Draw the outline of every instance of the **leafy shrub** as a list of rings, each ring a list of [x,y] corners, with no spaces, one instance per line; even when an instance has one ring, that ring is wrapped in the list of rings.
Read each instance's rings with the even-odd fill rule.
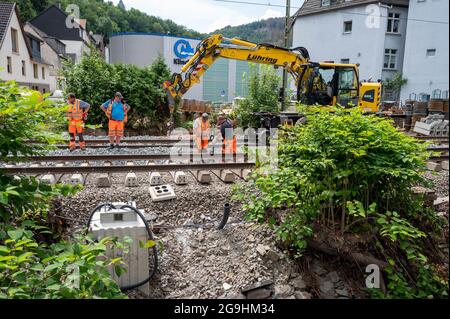
[[[0,167],[0,298],[120,298],[124,296],[110,277],[105,267],[112,263],[121,273],[120,260],[107,260],[104,255],[107,245],[123,246],[115,240],[105,239],[99,243],[83,237],[57,242],[59,236],[43,225],[48,223],[47,214],[51,207],[50,201],[56,197],[74,194],[79,189],[66,185],[45,185],[34,178],[24,177],[16,178],[4,175]],[[38,92],[19,87],[15,82],[0,82],[0,161],[5,162],[11,160],[18,161],[21,155],[32,156],[49,147],[49,143],[56,141],[57,131],[56,127],[65,121],[65,108],[45,101]],[[41,143],[43,146],[26,143],[31,140]]]
[[[315,232],[330,229],[331,234],[342,236],[349,232],[377,238],[372,247],[375,252],[375,244],[379,243],[390,246],[391,259],[411,262],[411,269],[427,265],[428,261],[423,252],[423,240],[429,232],[422,230],[435,223],[436,218],[425,212],[422,199],[413,194],[412,187],[425,182],[422,175],[427,157],[426,145],[396,130],[389,120],[373,116],[364,115],[357,109],[347,110],[337,107],[330,110],[317,107],[300,108],[306,116],[306,124],[283,130],[279,133],[278,156],[279,165],[278,170],[256,174],[254,182],[249,185],[238,188],[235,193],[236,199],[243,201],[249,218],[267,222],[274,226],[278,238],[301,253],[307,246],[308,241]],[[401,265],[400,261],[396,265],[396,272]],[[412,279],[415,274],[409,274]],[[384,254],[379,257],[385,259]]]
[[[278,100],[279,96],[279,89],[281,82],[281,78],[273,67],[268,65],[256,65],[252,64],[248,80],[249,90],[249,96],[246,98],[239,101],[236,109],[235,109],[233,117],[237,119],[241,127],[259,127],[260,125],[258,118],[254,117],[251,113],[258,112],[279,112],[279,104]]]
[[[65,111],[64,107],[53,102],[44,100],[44,98],[39,92],[20,87],[14,82],[0,82],[0,161],[19,161],[18,156],[30,156],[49,148],[51,144],[58,140],[58,132],[55,127],[65,123]],[[61,194],[66,195],[73,193],[76,189],[69,186],[52,186],[40,184],[35,178],[25,178],[17,179],[3,175],[0,168],[0,223],[22,218],[30,212],[37,213],[43,218],[42,213],[48,209],[48,201],[53,197]],[[26,143],[31,140],[41,144]]]
[[[111,265],[115,267],[117,273],[122,272],[120,258],[111,261],[106,258],[105,253],[108,247],[127,248],[127,246],[109,238],[105,238],[98,242],[94,242],[91,238],[79,236],[75,240],[63,241],[51,245],[35,242],[33,231],[45,232],[46,229],[29,222],[24,222],[21,228],[9,227],[0,234],[0,299],[44,299],[67,298],[75,299],[96,298],[125,298],[117,284],[110,276],[107,267]]]
[[[48,145],[58,140],[58,135],[54,133],[55,129],[65,123],[65,112],[64,107],[46,99],[39,92],[30,90],[20,87],[14,82],[0,82],[0,161],[6,161],[9,156],[11,160],[16,160],[18,155],[27,156],[49,147]],[[33,140],[40,144],[26,144],[28,140]]]

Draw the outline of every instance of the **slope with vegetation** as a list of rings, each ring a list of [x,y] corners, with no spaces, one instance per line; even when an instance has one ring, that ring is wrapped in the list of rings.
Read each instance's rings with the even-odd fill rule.
[[[413,186],[427,184],[423,176],[428,155],[425,145],[397,130],[389,120],[365,115],[357,109],[349,110],[336,107],[333,112],[317,107],[301,108],[306,117],[306,124],[282,130],[278,144],[278,170],[266,172],[264,167],[255,173],[253,182],[236,191],[236,198],[242,201],[249,217],[270,224],[285,248],[298,257],[307,251],[319,252],[350,263],[357,263],[361,269],[374,263],[382,272],[380,289],[369,289],[368,294],[373,297],[388,298],[448,298],[448,254],[444,252],[448,244],[448,221],[425,204],[424,198],[414,193]],[[364,283],[364,278],[358,278],[359,282]]]

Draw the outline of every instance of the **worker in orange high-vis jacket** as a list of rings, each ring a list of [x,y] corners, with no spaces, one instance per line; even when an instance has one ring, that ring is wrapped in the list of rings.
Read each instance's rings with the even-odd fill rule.
[[[217,122],[217,127],[220,131],[222,136],[223,141],[222,148],[222,154],[233,154],[233,155],[237,153],[237,141],[236,137],[234,133],[234,123],[230,120],[226,118],[223,116],[219,116]]]
[[[68,108],[66,112],[67,118],[69,122],[68,129],[70,137],[70,141],[69,145],[70,151],[76,150],[76,135],[78,135],[78,143],[81,150],[85,150],[86,146],[85,141],[83,136],[84,128],[84,122],[87,116],[90,106],[89,104],[83,101],[76,98],[75,94],[71,93],[68,96]]]
[[[193,130],[195,142],[198,150],[201,152],[206,149],[207,149],[209,143],[210,137],[210,127],[209,116],[207,113],[203,113],[201,117],[198,118],[194,121]]]
[[[120,139],[124,136],[124,126],[127,121],[128,117],[127,115],[131,108],[130,106],[123,101],[123,97],[121,93],[117,92],[114,98],[105,102],[101,107],[106,114],[109,120],[109,131],[110,149],[114,149],[114,147],[119,147],[120,143]]]

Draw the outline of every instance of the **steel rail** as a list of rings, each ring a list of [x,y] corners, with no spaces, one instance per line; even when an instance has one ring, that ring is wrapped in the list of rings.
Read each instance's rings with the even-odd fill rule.
[[[251,169],[255,167],[255,163],[249,162],[245,162],[243,163],[214,163],[192,164],[175,164],[153,165],[144,165],[126,166],[122,165],[114,166],[64,166],[60,167],[56,166],[26,167],[14,167],[0,168],[3,173],[10,175],[16,174],[21,175],[61,174],[78,174],[105,173],[124,173],[133,172],[137,173],[142,172],[163,172],[178,171],[201,170]]]
[[[119,148],[139,149],[140,148],[154,148],[158,147],[161,148],[184,147],[189,147],[196,148],[195,143],[191,143],[188,141],[180,141],[179,143],[175,144],[135,144],[127,144],[126,142],[122,142]],[[90,144],[90,142],[86,142],[86,148],[99,149],[109,148],[111,146],[108,144]],[[253,144],[247,143],[241,144],[238,142],[237,146],[245,146],[252,147],[263,146],[256,143],[251,143]],[[50,145],[58,149],[69,149],[68,145],[62,144],[57,144],[53,145]],[[210,144],[216,147],[222,147],[222,143],[212,143]],[[79,149],[79,146],[76,147]]]
[[[428,151],[443,152],[449,152],[449,146],[437,146],[435,147],[428,147],[427,149]]]
[[[207,158],[210,156],[192,153],[181,153],[173,154],[167,153],[165,154],[119,154],[85,155],[81,154],[73,155],[49,155],[25,157],[21,157],[15,158],[16,162],[80,162],[103,161],[128,161],[147,160],[151,161],[156,160],[182,160]],[[238,158],[245,158],[249,157],[243,153],[238,153],[234,156]],[[215,156],[225,158],[226,156],[219,153]]]
[[[430,161],[441,162],[441,161],[445,161],[449,160],[449,155],[441,155],[439,156],[433,156],[429,158]]]

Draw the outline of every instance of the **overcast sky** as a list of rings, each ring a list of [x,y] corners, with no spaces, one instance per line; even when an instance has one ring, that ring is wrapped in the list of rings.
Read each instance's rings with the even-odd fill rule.
[[[277,6],[286,6],[286,0],[240,0],[243,2],[252,2],[266,5],[255,5],[249,4],[229,3],[213,0],[123,0],[127,9],[132,7],[152,15],[166,19],[170,19],[177,23],[200,32],[205,33],[211,32],[229,25],[234,26],[251,22],[272,17],[280,17],[285,15],[285,9]],[[291,14],[295,13],[302,4],[304,0],[291,0],[292,5]],[[116,5],[120,0],[112,0]],[[269,2],[272,6],[268,6]]]

